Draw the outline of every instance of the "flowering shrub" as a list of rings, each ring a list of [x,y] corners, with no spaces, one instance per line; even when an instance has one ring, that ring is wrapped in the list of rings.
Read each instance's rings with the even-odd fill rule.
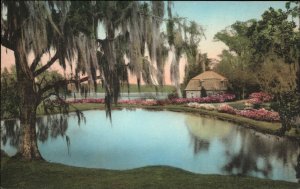
[[[223,113],[236,114],[237,110],[230,106],[231,105],[226,104],[222,104],[218,107],[218,111]]]
[[[210,104],[201,104],[193,102],[187,104],[188,107],[199,108],[207,110],[211,110],[211,111],[216,109],[214,105]]]
[[[199,98],[177,98],[161,100],[120,100],[119,103],[122,104],[144,105],[158,105],[177,104],[183,104],[192,102],[201,103],[218,103],[222,102],[231,101],[235,99],[235,95],[231,94],[223,94],[221,95],[216,95],[207,97]],[[73,100],[69,100],[66,102],[75,103],[104,103],[104,99],[77,99]]]
[[[269,111],[264,109],[264,108],[258,110],[254,109],[248,110],[239,110],[235,109],[227,104],[223,104],[219,106],[218,111],[224,113],[235,114],[252,119],[262,121],[280,121],[280,117],[278,113],[278,112]]]
[[[121,104],[136,105],[148,105],[146,106],[156,105],[157,103],[157,101],[155,100],[120,100],[119,103]]]
[[[233,94],[217,94],[219,95],[207,96],[209,97],[195,98],[180,98],[170,99],[171,103],[176,104],[181,104],[193,102],[200,103],[218,103],[222,102],[231,101],[235,99],[235,95]]]
[[[250,94],[248,102],[252,104],[260,104],[264,102],[269,102],[273,99],[273,95],[272,97],[271,95],[264,92],[258,92]]]
[[[67,100],[67,102],[72,103],[103,103],[106,101],[103,99],[99,99],[97,98],[93,99],[95,98],[91,98],[87,99],[81,99]]]
[[[197,108],[199,108],[200,103],[199,105],[199,103],[191,102],[187,104],[188,107]]]
[[[241,116],[257,120],[264,121],[280,121],[280,117],[278,113],[278,112],[269,111],[262,108],[263,109],[255,110],[257,109],[249,110],[245,110],[237,111],[237,114]]]

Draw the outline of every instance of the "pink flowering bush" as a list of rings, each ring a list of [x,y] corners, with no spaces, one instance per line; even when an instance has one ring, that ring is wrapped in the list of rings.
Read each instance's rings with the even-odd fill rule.
[[[218,107],[218,111],[223,113],[236,114],[236,111],[238,111],[229,105],[227,104],[222,104]]]
[[[257,109],[245,110],[238,110],[226,104],[223,104],[219,106],[218,111],[224,113],[234,114],[242,116],[248,118],[261,121],[269,121],[273,122],[280,121],[280,117],[278,113],[279,112],[269,111],[264,109],[264,108],[256,110]]]
[[[201,103],[218,103],[222,102],[231,101],[235,99],[235,95],[233,94],[223,94],[219,95],[216,95],[207,97],[199,98],[178,98],[159,100],[140,100],[136,99],[132,100],[119,100],[120,105],[121,104],[144,105],[158,105],[177,104],[183,104],[192,102]],[[83,99],[67,100],[67,102],[74,103],[104,103],[104,99],[94,99],[91,98],[87,99]]]
[[[214,95],[206,97],[198,98],[175,98],[170,100],[172,104],[183,104],[192,102],[201,103],[217,103],[231,101],[235,99],[235,95],[233,94],[221,94],[219,95]]]
[[[214,105],[210,104],[201,104],[193,102],[191,102],[187,104],[188,107],[197,108],[208,110],[210,110],[211,111],[216,109],[216,107]]]
[[[157,101],[155,100],[121,100],[117,103],[121,104],[136,105],[148,105],[146,106],[156,105],[157,103]]]
[[[235,112],[238,114],[236,115],[238,115],[252,119],[263,121],[280,121],[280,117],[278,113],[278,112],[269,111],[262,108],[262,109],[255,110],[257,109],[249,110],[243,110]]]
[[[251,94],[250,94],[248,102],[252,104],[260,104],[264,102],[270,102],[273,98],[273,96],[267,93],[263,92],[256,92]]]
[[[93,98],[90,98],[86,99],[80,99],[68,100],[65,102],[72,103],[104,103],[104,99]]]

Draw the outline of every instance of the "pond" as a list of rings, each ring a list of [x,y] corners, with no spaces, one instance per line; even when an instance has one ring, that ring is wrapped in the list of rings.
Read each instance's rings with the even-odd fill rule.
[[[202,117],[198,115],[165,111],[150,111],[141,109],[131,110],[112,110],[112,122],[106,118],[105,111],[96,110],[84,112],[87,122],[79,124],[76,115],[72,113],[66,118],[56,115],[59,119],[51,119],[45,116],[38,119],[37,124],[38,145],[42,155],[47,161],[60,163],[73,166],[93,168],[101,168],[117,170],[123,170],[155,165],[172,166],[196,173],[209,174],[221,174],[225,175],[234,174],[297,182],[300,172],[296,170],[297,160],[300,156],[300,148],[298,143],[290,140],[256,132],[253,130],[241,127],[232,123],[211,118]],[[10,155],[14,155],[17,151],[21,131],[18,121],[12,120],[1,121],[1,145],[3,150]]]

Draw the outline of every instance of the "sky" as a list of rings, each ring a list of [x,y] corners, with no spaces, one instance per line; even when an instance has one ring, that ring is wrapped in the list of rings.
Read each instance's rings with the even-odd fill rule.
[[[246,21],[252,19],[260,19],[262,14],[266,10],[270,7],[277,9],[281,8],[281,9],[285,10],[285,1],[175,1],[174,6],[173,12],[182,17],[186,17],[188,20],[195,21],[203,27],[204,27],[206,39],[203,39],[200,43],[200,49],[202,53],[207,53],[209,58],[218,58],[218,56],[226,46],[226,45],[221,42],[214,42],[213,38],[216,33],[224,29],[232,24],[237,21]]]
[[[285,10],[285,1],[174,1],[173,10],[173,15],[177,14],[181,17],[186,17],[190,21],[195,21],[199,24],[205,29],[205,33],[206,39],[202,39],[200,43],[200,47],[201,53],[207,53],[209,58],[218,59],[218,55],[221,54],[222,50],[226,49],[226,45],[221,42],[217,42],[213,40],[214,35],[218,32],[224,29],[232,24],[237,21],[246,21],[250,19],[260,19],[264,11],[271,7],[276,9],[280,8]],[[7,67],[14,63],[13,53],[1,46],[1,70],[3,67]],[[169,71],[171,59],[168,59],[166,64],[165,71],[165,78],[166,84],[171,84]],[[183,59],[180,62],[180,81],[182,82],[184,75],[184,66],[187,60]],[[42,60],[43,62],[47,62],[47,56],[44,56]],[[130,81],[132,84],[135,80],[134,77],[130,77]],[[59,69],[57,65],[54,69]],[[167,15],[167,10],[165,10],[165,14]],[[33,59],[31,56],[29,59]]]

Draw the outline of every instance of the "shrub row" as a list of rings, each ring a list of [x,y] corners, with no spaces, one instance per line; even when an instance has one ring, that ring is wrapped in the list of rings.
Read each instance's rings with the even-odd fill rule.
[[[235,95],[231,94],[223,94],[221,95],[216,95],[207,97],[199,98],[177,98],[161,100],[119,100],[119,102],[117,103],[124,104],[144,105],[158,105],[177,104],[182,104],[194,102],[199,103],[217,103],[231,101],[235,99]],[[73,103],[103,103],[105,102],[104,99],[94,99],[90,98],[88,99],[79,99],[69,100],[66,102]]]
[[[262,121],[266,121],[275,122],[280,121],[280,117],[278,113],[279,112],[269,111],[263,108],[259,109],[241,110],[239,110],[235,109],[227,104],[224,104],[219,106],[218,111],[221,112],[226,113],[239,115],[245,117],[256,120]]]

